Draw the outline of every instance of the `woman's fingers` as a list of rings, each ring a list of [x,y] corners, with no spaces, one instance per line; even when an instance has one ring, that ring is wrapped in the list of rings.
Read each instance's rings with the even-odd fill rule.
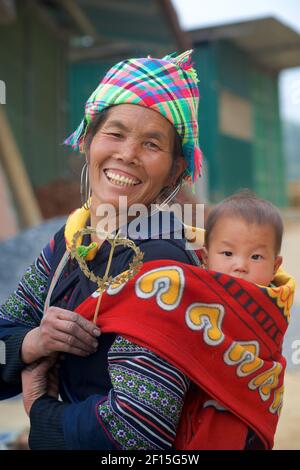
[[[90,354],[95,353],[98,347],[98,343],[95,339],[91,342],[85,342],[80,339],[76,336],[72,334],[66,333],[64,331],[60,331],[56,329],[52,332],[52,336],[53,346],[54,348],[54,342],[61,343],[55,347],[63,348],[58,350],[66,352],[73,353],[74,348],[81,350],[84,353]]]
[[[41,325],[41,334],[43,347],[47,354],[47,355],[53,351],[65,352],[82,356],[86,356],[93,353],[97,350],[98,344],[97,338],[99,337],[101,333],[98,327],[78,314],[74,312],[56,307],[49,307],[43,318]]]
[[[54,347],[61,352],[72,354],[83,357],[86,357],[94,353],[96,351],[88,351],[80,348],[76,346],[71,346],[65,343],[66,342],[56,341],[57,342],[53,343],[53,347]]]
[[[91,335],[87,332],[76,322],[64,320],[56,320],[55,324],[56,330],[64,333],[70,337],[78,340],[89,349],[94,349],[98,347],[98,342],[96,337]],[[71,340],[71,345],[73,344]]]
[[[70,321],[74,323],[81,329],[87,333],[94,338],[96,338],[100,336],[101,332],[99,328],[93,323],[84,318],[80,315],[74,312],[66,310],[60,309],[59,308],[58,316],[57,316],[59,319],[66,320]]]

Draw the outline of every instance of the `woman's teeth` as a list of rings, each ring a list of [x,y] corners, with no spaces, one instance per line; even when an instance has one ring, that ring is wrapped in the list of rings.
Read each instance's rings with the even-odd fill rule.
[[[108,178],[112,183],[122,186],[132,186],[136,185],[140,183],[140,180],[134,178],[126,177],[127,176],[117,174],[110,170],[105,170],[105,173]]]

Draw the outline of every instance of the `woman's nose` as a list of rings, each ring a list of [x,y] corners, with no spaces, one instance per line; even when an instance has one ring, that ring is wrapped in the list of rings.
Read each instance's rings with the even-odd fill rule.
[[[122,143],[122,145],[118,152],[117,157],[118,159],[122,160],[127,163],[137,163],[138,159],[138,144],[132,141],[127,141]]]

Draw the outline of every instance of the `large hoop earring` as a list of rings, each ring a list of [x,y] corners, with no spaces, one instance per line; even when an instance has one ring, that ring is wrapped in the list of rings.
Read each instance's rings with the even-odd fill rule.
[[[81,173],[80,191],[81,197],[81,201],[82,205],[86,210],[90,209],[91,205],[91,190],[89,180],[89,175],[88,166],[87,162],[86,162],[83,167]]]
[[[181,188],[182,184],[182,182],[179,182],[175,188],[172,191],[161,203],[157,203],[156,206],[156,208],[152,211],[151,212],[151,216],[155,214],[160,211],[164,210],[165,206],[167,206],[176,196]]]

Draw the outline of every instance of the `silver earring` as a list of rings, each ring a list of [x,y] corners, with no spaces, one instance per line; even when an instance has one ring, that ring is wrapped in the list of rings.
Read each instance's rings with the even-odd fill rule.
[[[82,205],[86,210],[90,209],[91,203],[90,199],[91,197],[91,191],[89,181],[89,175],[88,166],[87,161],[82,168],[81,177],[80,187],[81,201]]]
[[[162,210],[164,210],[165,206],[167,206],[175,197],[178,193],[181,188],[181,181],[173,190],[162,202],[163,203],[158,203],[156,204],[156,208],[151,212],[151,216]]]

